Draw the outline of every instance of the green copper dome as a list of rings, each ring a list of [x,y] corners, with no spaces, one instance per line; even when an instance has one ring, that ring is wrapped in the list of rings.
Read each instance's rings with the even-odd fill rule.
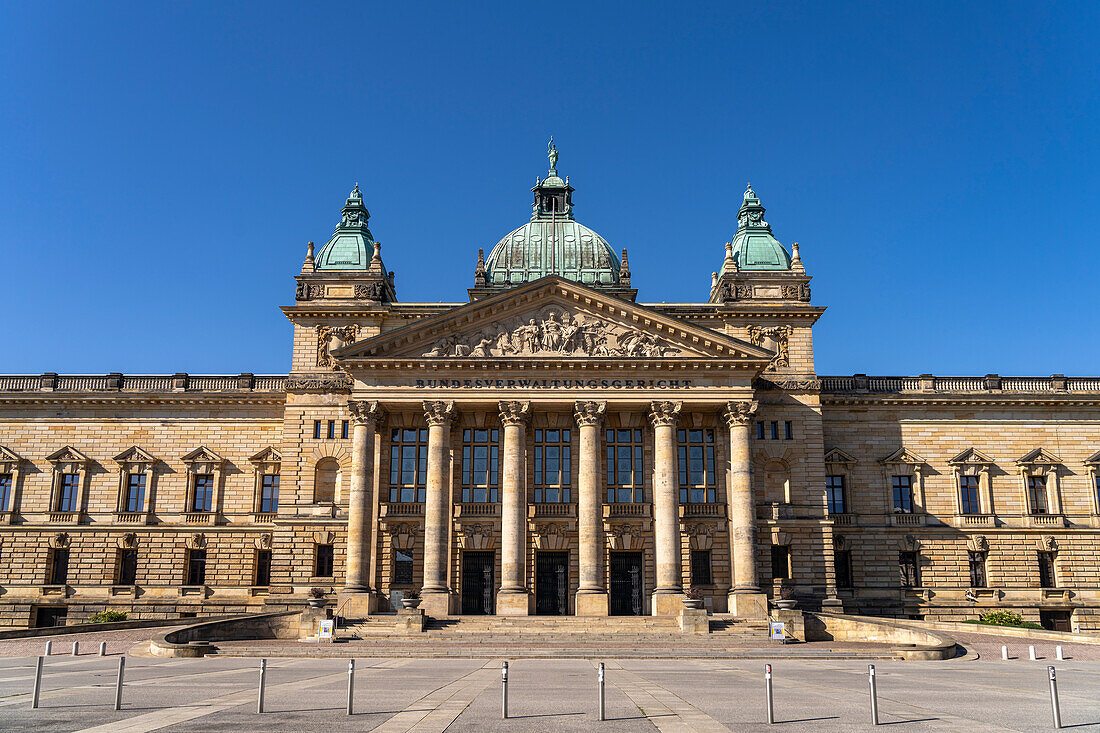
[[[572,187],[557,175],[556,165],[558,154],[551,138],[548,154],[550,165],[548,177],[537,181],[531,190],[535,195],[532,220],[503,237],[494,247],[484,262],[485,283],[489,286],[504,287],[532,281],[551,274],[588,285],[620,286],[620,260],[608,242],[597,233],[574,220],[571,199]]]
[[[732,243],[733,258],[736,262],[739,270],[789,270],[791,266],[791,258],[785,249],[773,236],[769,224],[762,218],[765,210],[749,183],[738,216],[739,226]]]
[[[363,202],[362,194],[357,183],[343,206],[341,223],[336,227],[333,235],[317,254],[315,260],[315,270],[368,270],[374,251],[374,241],[371,233],[367,226],[370,214]]]

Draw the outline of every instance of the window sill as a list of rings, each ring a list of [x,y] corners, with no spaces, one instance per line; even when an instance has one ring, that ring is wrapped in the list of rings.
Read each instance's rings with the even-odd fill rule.
[[[648,503],[611,503],[603,505],[603,516],[606,518],[624,518],[628,517],[643,518],[649,518],[651,515],[651,505]]]
[[[424,504],[413,502],[384,502],[380,504],[380,518],[391,517],[409,517],[422,516],[424,512]]]
[[[184,523],[189,525],[206,524],[215,524],[215,512],[184,512]]]
[[[926,523],[926,515],[914,513],[894,513],[889,515],[891,526],[903,527],[924,526]]]
[[[14,524],[15,511],[0,511],[0,524]]]
[[[270,594],[270,586],[252,586],[249,590],[251,597],[266,596]]]
[[[150,523],[150,513],[144,512],[116,512],[114,516],[114,524],[146,525]]]
[[[277,512],[253,512],[252,517],[253,523],[262,524],[267,524],[274,523],[277,517]]]
[[[463,503],[454,505],[454,518],[460,518],[466,516],[499,516],[500,512],[500,507],[499,503]]]
[[[178,587],[180,597],[181,596],[199,596],[204,597],[208,595],[209,587],[205,585],[182,585]]]
[[[576,516],[576,504],[572,503],[533,503],[528,505],[528,518],[559,517],[571,518]]]
[[[996,516],[992,514],[957,514],[954,518],[954,526],[962,528],[971,527],[993,527],[997,526]]]
[[[1065,518],[1063,514],[1029,514],[1024,517],[1027,527],[1065,527]]]
[[[109,592],[111,596],[120,596],[124,595],[133,596],[137,596],[137,589],[136,585],[111,585]]]
[[[81,512],[49,512],[49,521],[52,523],[63,523],[76,524],[81,522]]]
[[[827,517],[836,526],[851,526],[856,524],[856,515],[852,513],[839,513],[835,514],[828,514]]]
[[[688,503],[679,505],[679,514],[681,518],[725,517],[725,505],[718,503]]]
[[[43,596],[50,596],[57,595],[65,597],[69,597],[70,593],[67,584],[48,584],[40,586],[40,591]]]

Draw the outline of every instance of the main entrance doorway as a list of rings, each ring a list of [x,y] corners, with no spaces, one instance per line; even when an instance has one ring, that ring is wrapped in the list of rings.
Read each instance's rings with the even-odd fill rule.
[[[643,552],[610,552],[610,576],[609,611],[610,615],[643,615]]]
[[[568,613],[568,570],[569,552],[560,551],[541,551],[536,554],[535,610],[537,615],[564,615]]]
[[[495,553],[491,551],[462,551],[461,604],[463,614],[492,614],[494,610],[494,575]]]

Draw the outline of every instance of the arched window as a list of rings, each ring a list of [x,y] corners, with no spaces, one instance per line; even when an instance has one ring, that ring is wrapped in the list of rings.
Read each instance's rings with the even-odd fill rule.
[[[341,469],[339,463],[334,458],[325,458],[318,462],[315,466],[313,499],[314,503],[334,503],[340,487],[341,477]]]

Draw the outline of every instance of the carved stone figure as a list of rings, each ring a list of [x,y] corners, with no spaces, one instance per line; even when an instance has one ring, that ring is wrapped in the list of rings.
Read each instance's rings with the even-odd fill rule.
[[[792,327],[787,325],[769,327],[749,326],[748,333],[750,343],[775,351],[776,355],[766,369],[770,371],[779,368],[789,367],[789,338],[792,332]]]
[[[341,327],[317,326],[317,366],[325,368],[332,368],[335,363],[331,355],[332,351],[354,342],[359,331],[358,323]]]

